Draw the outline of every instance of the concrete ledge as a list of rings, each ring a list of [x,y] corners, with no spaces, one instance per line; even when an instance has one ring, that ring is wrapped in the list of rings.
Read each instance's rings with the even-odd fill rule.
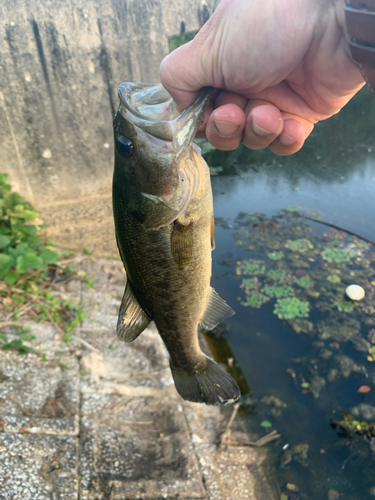
[[[214,442],[230,415],[231,408],[208,407],[183,401],[175,390],[169,368],[167,352],[158,334],[152,325],[129,345],[116,340],[115,329],[118,309],[125,283],[121,262],[78,256],[73,266],[95,279],[92,288],[78,281],[56,287],[55,292],[70,300],[79,301],[86,309],[86,318],[83,324],[73,332],[73,340],[69,348],[61,349],[61,333],[51,325],[28,322],[37,338],[27,343],[37,349],[47,349],[49,362],[43,361],[34,354],[21,355],[16,352],[0,352],[0,500],[102,500],[106,498],[120,500],[202,499],[209,500],[272,500],[276,498],[265,474],[266,450],[225,444],[218,450]],[[238,416],[236,425],[246,432]],[[14,334],[10,328],[7,333],[9,340]]]

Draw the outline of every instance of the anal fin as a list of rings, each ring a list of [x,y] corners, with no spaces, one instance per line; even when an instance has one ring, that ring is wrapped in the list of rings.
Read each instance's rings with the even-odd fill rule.
[[[210,296],[207,308],[200,323],[202,327],[206,329],[211,330],[216,326],[222,321],[230,317],[235,314],[234,310],[219,296],[215,290],[211,286],[210,292]]]
[[[136,339],[147,327],[151,321],[151,320],[142,308],[133,293],[129,281],[127,281],[125,290],[121,304],[119,314],[117,325],[117,335],[119,339],[126,342],[130,342]]]

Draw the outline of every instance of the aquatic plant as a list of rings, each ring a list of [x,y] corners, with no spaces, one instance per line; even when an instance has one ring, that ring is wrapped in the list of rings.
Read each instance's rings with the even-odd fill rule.
[[[375,346],[373,346],[369,349],[368,353],[369,351],[369,356],[367,357],[368,361],[374,362],[375,360]]]
[[[290,205],[285,208],[285,210],[286,210],[290,212],[295,212],[299,210],[299,206],[295,205]]]
[[[249,295],[246,296],[246,301],[240,303],[246,307],[259,308],[263,305],[263,304],[269,300],[269,298],[265,295],[259,292],[254,292]]]
[[[281,251],[275,251],[267,254],[268,257],[272,260],[279,260],[283,258],[284,257],[284,253]]]
[[[286,270],[282,269],[271,269],[266,273],[268,277],[269,277],[276,281],[280,281],[286,277],[287,275],[287,274]]]
[[[332,283],[338,283],[342,280],[341,279],[338,275],[329,275],[326,279]]]
[[[250,233],[244,240],[244,246],[261,257],[268,254],[269,260],[254,257],[248,260],[244,259],[236,268],[237,275],[249,275],[249,281],[243,280],[241,287],[246,297],[240,299],[241,303],[247,307],[260,308],[266,301],[266,297],[276,302],[272,312],[282,319],[287,319],[291,327],[298,333],[318,334],[321,339],[342,344],[350,341],[356,349],[365,353],[369,361],[375,360],[375,352],[369,350],[371,344],[361,334],[361,322],[375,326],[375,310],[374,301],[375,291],[374,266],[375,255],[372,244],[361,245],[360,240],[342,231],[327,230],[323,237],[314,235],[312,227],[297,214],[284,211],[281,216],[268,219],[263,215],[255,215],[254,227],[261,228],[257,233],[248,230],[248,222],[244,222],[243,217],[238,217],[235,233],[244,229]],[[345,286],[353,283],[353,279],[366,289],[366,296],[364,300],[355,304],[344,299]],[[309,317],[310,309],[324,315],[314,329],[312,324],[301,325],[295,320]],[[286,251],[274,250],[270,252],[270,241],[275,249],[285,247]],[[339,369],[336,376],[343,376],[343,372]],[[334,368],[331,374],[334,380]],[[311,296],[312,302],[307,301]],[[282,257],[277,259],[270,257]]]
[[[286,286],[265,286],[262,291],[267,295],[272,298],[278,298],[287,297],[293,295],[293,290],[291,286],[284,285]]]
[[[304,277],[298,278],[296,282],[300,287],[305,288],[309,288],[313,285],[313,281],[307,276],[302,276]]]
[[[283,299],[278,299],[275,305],[274,312],[280,319],[307,318],[309,315],[309,303],[295,298],[281,298]]]
[[[313,246],[309,240],[305,238],[300,238],[302,239],[292,240],[288,240],[286,244],[285,243],[285,247],[290,249],[290,250],[294,251],[303,252],[302,253],[307,251],[313,249]]]
[[[350,312],[354,309],[355,305],[353,302],[349,302],[349,301],[344,300],[342,301],[335,301],[333,305],[341,312]]]
[[[266,268],[265,265],[264,261],[263,261],[251,259],[241,263],[236,269],[236,273],[239,275],[256,275],[264,273]]]
[[[352,415],[342,411],[340,412],[343,417],[341,421],[331,420],[330,425],[335,429],[338,427],[341,433],[342,432],[346,438],[347,437],[353,434],[358,434],[370,439],[375,437],[375,422],[367,422],[363,420],[361,421],[357,419]]]
[[[248,278],[242,280],[242,285],[241,283],[240,287],[245,289],[245,290],[247,294],[250,289],[254,289],[258,288],[259,284],[259,280],[256,278]]]
[[[337,248],[329,248],[331,247],[324,249],[322,253],[321,254],[322,258],[328,262],[333,263],[338,263],[349,262],[351,259],[351,254],[343,250],[341,250]]]

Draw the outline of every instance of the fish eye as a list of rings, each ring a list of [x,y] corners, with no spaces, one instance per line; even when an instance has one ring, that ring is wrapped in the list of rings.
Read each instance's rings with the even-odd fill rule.
[[[132,156],[134,152],[134,146],[132,142],[127,138],[123,136],[119,136],[116,140],[116,149],[119,154],[123,157],[128,158]]]

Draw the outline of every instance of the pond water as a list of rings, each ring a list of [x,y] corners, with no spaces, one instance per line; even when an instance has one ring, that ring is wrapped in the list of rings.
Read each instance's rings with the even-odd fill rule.
[[[242,374],[241,389],[246,392],[242,409],[253,430],[262,435],[275,429],[282,435],[280,439],[268,445],[281,500],[362,500],[375,498],[375,308],[375,234],[375,98],[365,88],[340,114],[317,126],[302,151],[290,157],[276,157],[270,151],[252,152],[243,148],[227,153],[205,149],[206,160],[220,175],[212,177],[216,223],[216,249],[213,254],[213,287],[237,312],[221,329],[224,340],[214,340],[223,360],[233,354],[237,375]],[[363,301],[354,303],[345,299],[345,287],[352,283],[361,285],[367,293]]]

